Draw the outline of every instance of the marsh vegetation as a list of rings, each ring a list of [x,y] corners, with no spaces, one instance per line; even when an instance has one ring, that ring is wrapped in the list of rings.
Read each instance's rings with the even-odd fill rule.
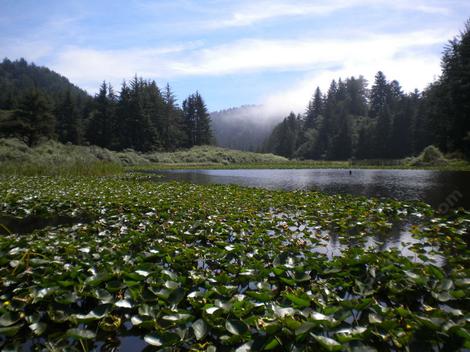
[[[2,176],[0,213],[25,221],[32,216],[77,218],[77,222],[57,223],[20,234],[4,229],[0,237],[0,343],[3,349],[62,349],[74,350],[109,349],[120,345],[137,350],[156,348],[166,350],[352,350],[456,350],[469,347],[467,308],[470,295],[468,237],[470,214],[460,209],[442,216],[426,204],[342,195],[329,195],[306,191],[287,192],[218,185],[199,185],[180,183],[155,183],[145,176],[85,177],[28,177]],[[408,234],[395,246],[386,245],[388,235],[405,223]],[[340,244],[334,252],[330,241]]]

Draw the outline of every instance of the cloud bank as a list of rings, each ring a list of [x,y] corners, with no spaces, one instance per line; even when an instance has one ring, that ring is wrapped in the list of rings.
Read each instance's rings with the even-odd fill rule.
[[[229,101],[213,101],[222,98],[218,91],[226,91],[224,98],[237,95],[242,88],[249,89],[252,100],[243,103],[267,104],[272,110],[301,112],[317,85],[325,91],[331,80],[343,77],[363,75],[371,82],[377,70],[383,70],[389,79],[397,79],[407,91],[424,88],[439,75],[441,51],[445,43],[457,33],[465,10],[470,10],[470,5],[457,0],[324,0],[243,0],[239,1],[219,0],[163,0],[158,2],[143,0],[111,2],[97,5],[89,0],[74,3],[72,11],[56,6],[52,16],[43,8],[43,17],[31,10],[31,14],[17,13],[21,8],[0,14],[0,29],[4,34],[0,39],[0,56],[15,58],[21,57],[52,68],[91,93],[95,93],[101,81],[105,80],[118,87],[123,80],[136,74],[163,83],[168,81],[187,90],[176,92],[180,96],[184,96],[197,86],[207,90],[203,93],[211,109],[218,109],[234,105]],[[260,91],[255,91],[255,87],[236,87],[233,82],[244,82],[233,77],[246,77],[251,75],[264,82]],[[115,8],[111,16],[102,11],[108,8]],[[34,21],[35,25],[26,26],[25,20]],[[216,82],[218,86],[210,87],[208,82]],[[54,0],[45,0],[46,4],[54,4]]]

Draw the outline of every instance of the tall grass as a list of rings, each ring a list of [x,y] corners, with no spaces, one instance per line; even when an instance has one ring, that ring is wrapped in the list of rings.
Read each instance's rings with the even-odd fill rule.
[[[25,143],[16,139],[0,139],[0,174],[37,175],[105,175],[120,173],[130,166],[134,169],[213,168],[361,168],[409,168],[455,170],[470,170],[470,163],[462,160],[455,160],[445,156],[435,147],[427,147],[418,157],[399,160],[332,161],[296,160],[292,161],[278,155],[238,151],[212,146],[198,146],[190,149],[171,152],[155,152],[143,154],[132,150],[117,152],[95,146],[79,146],[68,144],[63,144],[53,141],[47,141],[33,148],[28,147]]]
[[[29,175],[106,175],[119,173],[123,171],[123,164],[113,153],[105,149],[94,147],[90,147],[67,145],[61,144],[53,141],[49,141],[33,148],[28,147],[25,143],[16,139],[0,139],[0,174]]]
[[[184,150],[172,152],[163,152],[147,154],[145,156],[148,161],[152,163],[169,164],[187,163],[204,164],[220,164],[224,165],[235,164],[266,163],[273,163],[288,162],[286,158],[272,154],[265,154],[241,151],[211,146],[197,146],[188,150]]]
[[[66,175],[70,174],[89,175],[104,175],[122,172],[125,166],[145,166],[150,167],[156,164],[165,164],[170,165],[189,164],[224,165],[237,164],[270,163],[288,162],[285,158],[271,154],[261,154],[249,152],[245,152],[210,146],[195,147],[191,149],[173,152],[156,152],[144,154],[129,150],[117,152],[95,146],[80,146],[68,144],[62,144],[55,141],[47,141],[33,148],[28,147],[25,143],[17,139],[0,139],[0,174],[43,175]]]

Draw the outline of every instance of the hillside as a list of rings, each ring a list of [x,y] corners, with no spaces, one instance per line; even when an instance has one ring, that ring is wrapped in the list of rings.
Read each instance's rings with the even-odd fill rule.
[[[239,107],[218,111],[211,113],[212,127],[218,146],[247,151],[259,151],[264,141],[270,134],[274,126],[281,121],[283,116],[278,116],[268,113],[262,106],[252,105],[247,105]]]
[[[4,59],[0,64],[0,109],[6,110],[15,108],[21,97],[34,88],[38,89],[49,96],[56,103],[68,89],[73,97],[85,100],[90,98],[87,92],[74,85],[65,77],[45,67],[36,66],[35,64],[28,64],[26,60],[22,59],[12,61],[8,59]]]

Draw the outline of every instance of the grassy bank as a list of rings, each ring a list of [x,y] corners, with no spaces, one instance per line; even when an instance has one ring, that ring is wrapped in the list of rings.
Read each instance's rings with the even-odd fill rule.
[[[352,351],[356,349],[371,351],[421,350],[456,350],[470,346],[467,317],[470,282],[468,239],[469,213],[452,213],[443,218],[426,205],[341,195],[330,196],[313,192],[287,192],[226,186],[205,186],[177,183],[153,183],[146,177],[9,177],[0,178],[0,216],[16,219],[19,228],[0,229],[0,349],[13,350],[20,348],[80,351],[117,348],[121,342],[128,348],[152,347],[167,350],[250,350]],[[414,240],[389,248],[369,239],[380,234],[385,241],[395,224],[410,223]],[[66,217],[67,223],[51,228],[39,228],[31,232],[22,232],[20,225],[38,217]],[[330,248],[331,241],[337,244],[336,251]]]
[[[171,152],[138,153],[132,150],[117,152],[94,146],[86,146],[66,145],[51,141],[43,143],[31,149],[21,141],[14,139],[0,139],[0,174],[9,175],[14,174],[23,175],[109,175],[121,173],[125,170],[209,168],[222,169],[233,168],[252,169],[261,168],[265,169],[292,168],[339,168],[406,169],[451,170],[470,170],[470,163],[460,160],[447,158],[432,148],[415,157],[401,160],[329,161],[309,161],[291,160],[271,154],[265,154],[239,151],[211,146],[201,146],[186,150]]]
[[[285,158],[271,154],[263,154],[239,151],[209,146],[192,147],[192,149],[173,152],[156,152],[144,154],[131,150],[116,152],[94,146],[86,146],[66,145],[53,141],[47,141],[35,147],[31,148],[21,141],[14,139],[0,139],[0,174],[41,175],[96,175],[115,174],[121,172],[124,167],[145,167],[154,168],[158,165],[172,165],[176,167],[183,165],[216,165],[220,167],[237,164],[272,164],[289,162]]]

